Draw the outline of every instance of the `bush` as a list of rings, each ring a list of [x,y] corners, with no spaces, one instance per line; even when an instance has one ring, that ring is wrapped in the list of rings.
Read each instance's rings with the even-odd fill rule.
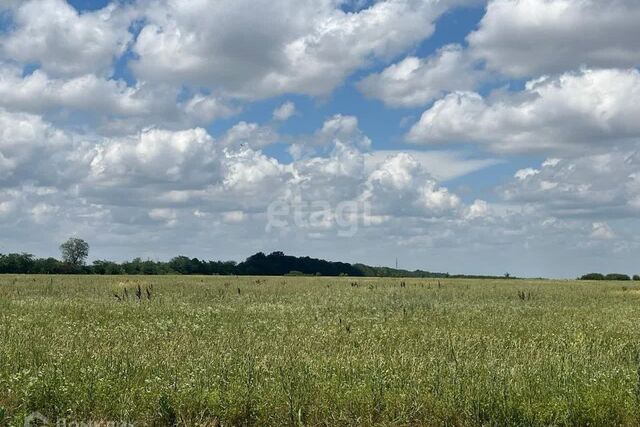
[[[304,274],[302,272],[294,270],[293,270],[288,273],[284,274],[287,276],[304,276]]]
[[[637,275],[633,275],[633,280],[636,281],[640,281],[640,275],[635,274]]]

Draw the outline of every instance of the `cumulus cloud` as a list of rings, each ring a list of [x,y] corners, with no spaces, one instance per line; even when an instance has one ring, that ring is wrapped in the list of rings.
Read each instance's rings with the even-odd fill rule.
[[[93,116],[101,125],[101,132],[125,134],[132,130],[162,122],[164,125],[187,126],[194,124],[206,124],[215,119],[229,117],[239,111],[226,100],[212,95],[195,94],[179,102],[179,89],[170,86],[141,83],[130,85],[121,80],[108,79],[92,74],[86,74],[73,77],[51,77],[45,71],[38,69],[27,75],[23,75],[22,67],[6,64],[0,64],[0,105],[8,109],[33,113],[42,113],[51,121],[57,124],[64,124],[74,118],[74,114],[80,113],[88,119]]]
[[[169,2],[153,1],[146,11],[146,24],[138,36],[133,49],[139,58],[132,65],[137,76],[148,81],[176,81],[219,89],[236,96],[253,99],[288,93],[299,93],[317,96],[327,94],[342,82],[346,76],[365,65],[372,58],[391,59],[431,34],[434,29],[433,23],[441,14],[458,1],[434,1],[390,0],[381,1],[352,13],[345,12],[333,1],[242,1],[210,3],[181,0]]]
[[[635,0],[602,1],[598,0],[491,0],[488,5],[486,13],[480,23],[478,30],[468,36],[469,47],[475,56],[486,61],[488,67],[512,77],[526,77],[549,73],[558,73],[583,67],[634,67],[640,64],[640,4]]]
[[[382,100],[386,104],[393,107],[412,107],[423,106],[449,92],[456,91],[473,90],[482,78],[482,72],[476,69],[474,62],[465,50],[459,45],[449,45],[442,48],[434,55],[426,58],[421,58],[410,56],[397,63],[390,65],[381,72],[370,74],[358,83],[359,90],[368,97]]]
[[[593,150],[608,150],[612,143],[623,144],[636,140],[640,135],[640,106],[635,101],[640,94],[640,73],[637,69],[622,70],[613,69],[609,70],[584,70],[573,73],[567,73],[555,78],[546,77],[530,81],[521,93],[500,93],[488,98],[472,92],[455,92],[438,101],[429,109],[423,113],[419,121],[412,127],[407,135],[409,141],[420,144],[429,143],[478,142],[497,152],[509,153],[526,152],[561,153],[581,153],[585,148]]]
[[[443,211],[461,204],[456,196],[441,188],[416,160],[407,154],[394,154],[367,170],[363,151],[362,135],[354,118],[338,116],[329,119],[311,139],[323,139],[323,144],[332,147],[330,151],[285,164],[260,152],[257,148],[260,144],[251,141],[263,138],[260,127],[241,122],[218,142],[200,127],[179,131],[150,128],[131,136],[85,139],[80,135],[63,132],[35,115],[3,112],[0,116],[3,131],[0,151],[4,184],[10,187],[30,180],[40,186],[59,184],[61,177],[72,174],[58,190],[71,191],[81,198],[103,206],[147,206],[150,219],[168,218],[166,209],[197,203],[212,203],[208,209],[230,211],[231,199],[236,199],[238,206],[262,210],[277,197],[293,197],[301,194],[308,200],[321,199],[334,203],[346,200],[368,199],[382,206],[384,197],[401,195],[423,213]],[[243,140],[250,141],[246,144],[230,143]],[[50,169],[57,165],[61,170]]]
[[[347,117],[331,117],[315,135],[331,137],[329,152],[284,164],[247,144],[239,146],[225,144],[215,140],[202,128],[175,131],[163,129],[147,129],[135,135],[81,141],[81,136],[62,132],[36,116],[25,114],[5,113],[1,118],[3,122],[3,143],[0,147],[3,165],[3,182],[7,188],[20,188],[24,182],[32,182],[46,197],[39,199],[34,191],[30,198],[32,205],[18,204],[34,213],[38,220],[67,210],[74,212],[70,205],[95,206],[90,211],[117,224],[144,224],[151,221],[178,228],[187,210],[192,213],[196,207],[200,218],[219,211],[224,223],[233,223],[245,219],[235,211],[262,213],[276,200],[322,201],[333,206],[345,201],[365,201],[370,204],[375,215],[405,215],[429,218],[446,216],[461,219],[465,217],[464,205],[460,198],[443,187],[411,155],[403,153],[390,155],[370,168],[365,167],[365,155],[360,144],[345,141],[345,135],[358,135],[357,123]],[[50,175],[48,180],[36,179],[39,165],[54,166],[51,157],[57,157],[74,176],[66,181],[54,180],[52,170],[42,170]],[[3,201],[2,210],[12,213],[17,207],[15,193],[11,200]],[[50,203],[52,197],[64,206]]]
[[[358,119],[354,116],[337,114],[325,121],[321,129],[316,133],[315,137],[320,144],[324,144],[337,141],[350,144],[365,150],[370,148],[371,144],[371,140],[358,128]]]
[[[5,66],[0,69],[0,103],[7,107],[20,110],[34,112],[42,112],[53,109],[66,108],[81,110],[95,110],[106,114],[127,115],[138,115],[150,113],[156,103],[161,100],[147,95],[142,87],[129,87],[124,81],[107,80],[92,74],[69,78],[50,78],[43,70],[37,70],[24,77],[20,67]],[[175,105],[175,95],[170,101]]]
[[[446,188],[439,186],[435,180],[425,171],[421,168],[420,163],[405,152],[389,157],[370,173],[365,184],[365,190],[362,197],[374,206],[374,213],[401,215],[423,215],[438,216],[446,213],[450,214],[462,205],[461,201],[455,194],[451,194]]]
[[[123,54],[132,38],[128,28],[133,17],[132,11],[113,3],[98,11],[79,13],[64,0],[29,0],[15,4],[11,14],[12,22],[12,31],[0,40],[0,51],[4,56],[23,63],[37,63],[46,71],[56,75],[71,75],[91,73],[108,74],[112,67],[113,60]]]
[[[213,140],[203,128],[196,128],[187,130],[174,132],[165,130],[153,129],[146,130],[135,136],[111,140],[95,146],[95,155],[91,162],[90,180],[102,186],[136,186],[151,182],[170,184],[170,188],[202,185],[215,181],[219,175],[218,156]]]
[[[182,104],[182,109],[186,114],[187,116],[195,119],[201,123],[209,123],[215,119],[222,118],[227,118],[237,113],[238,109],[232,106],[222,98],[212,95],[195,94],[192,97]]]
[[[637,202],[640,194],[640,187],[636,172],[640,169],[640,155],[637,148],[629,151],[613,150],[607,153],[580,156],[575,158],[546,160],[539,168],[528,168],[517,171],[514,180],[502,188],[503,198],[509,202],[519,204],[532,204],[550,216],[561,218],[583,218],[595,220],[599,222],[613,218],[636,218],[640,211],[640,206]]]
[[[371,145],[371,139],[362,132],[358,125],[358,118],[354,116],[349,116],[340,114],[336,114],[324,121],[321,128],[316,131],[313,135],[307,135],[290,139],[289,153],[295,159],[302,159],[306,157],[312,157],[322,153],[326,154],[327,150],[331,150],[336,143],[348,146],[352,146],[365,151],[370,149]]]
[[[368,170],[372,170],[379,164],[389,157],[403,153],[407,154],[420,163],[421,167],[429,172],[429,174],[439,181],[446,181],[461,177],[472,173],[504,162],[505,161],[493,158],[470,158],[467,153],[455,151],[449,151],[441,150],[437,151],[431,150],[427,151],[413,150],[375,150],[368,153],[365,157],[365,163]]]
[[[282,121],[286,121],[296,113],[296,108],[294,102],[288,101],[278,107],[274,110],[272,115],[274,120]]]
[[[224,189],[228,191],[240,192],[247,196],[257,196],[267,193],[277,193],[278,189],[286,179],[288,174],[287,172],[288,168],[281,164],[275,159],[267,156],[259,152],[248,149],[243,149],[236,152],[227,152],[225,163]]]
[[[280,139],[279,135],[269,126],[262,126],[256,123],[248,123],[244,121],[241,121],[230,127],[221,139],[220,144],[233,147],[248,146],[255,149],[259,149],[276,142]]]
[[[42,185],[55,185],[66,179],[71,179],[75,172],[74,167],[70,165],[72,159],[83,160],[73,152],[74,144],[70,135],[56,128],[38,116],[24,113],[15,113],[0,109],[0,186],[7,186],[16,185],[21,182],[36,182]]]

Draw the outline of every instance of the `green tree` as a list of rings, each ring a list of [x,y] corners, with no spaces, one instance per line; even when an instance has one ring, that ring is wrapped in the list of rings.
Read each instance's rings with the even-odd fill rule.
[[[628,281],[632,279],[627,275],[625,274],[615,273],[610,273],[612,274],[608,274],[605,276],[605,280],[618,281]]]
[[[605,280],[605,276],[603,274],[599,273],[590,273],[584,275],[579,278],[581,280]]]
[[[89,244],[85,241],[81,239],[77,238],[71,238],[59,246],[64,262],[65,262],[75,267],[79,267],[83,265],[89,253]]]

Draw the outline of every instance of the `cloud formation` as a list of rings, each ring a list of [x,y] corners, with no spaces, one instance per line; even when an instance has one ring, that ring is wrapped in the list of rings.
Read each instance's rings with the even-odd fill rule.
[[[615,0],[611,1],[589,0],[491,0],[477,30],[467,37],[473,56],[486,61],[488,67],[510,77],[519,78],[558,73],[583,67],[611,68],[616,67],[623,68],[634,67],[640,64],[640,28],[637,24],[640,20],[640,3],[634,0]]]
[[[133,16],[131,10],[113,4],[94,12],[86,12],[81,14],[64,0],[29,0],[9,4],[15,28],[9,35],[0,40],[0,52],[6,57],[25,63],[37,63],[43,70],[56,76],[61,75],[65,76],[89,73],[109,74],[114,60],[125,52],[127,46],[133,39],[128,30]]]
[[[523,91],[519,93],[501,92],[486,98],[477,93],[469,92],[456,92],[444,97],[423,113],[420,119],[407,134],[408,141],[419,144],[463,142],[476,142],[495,152],[508,153],[537,152],[548,154],[582,153],[584,149],[607,150],[614,144],[625,144],[640,137],[640,106],[634,101],[640,94],[640,72],[635,69],[621,70],[617,69],[597,70],[584,69],[577,72],[565,73],[557,77],[544,77],[527,82]]]
[[[504,199],[511,202],[534,204],[554,217],[567,218],[586,218],[604,220],[615,218],[635,218],[640,212],[640,183],[638,172],[640,168],[640,149],[637,145],[632,150],[612,150],[608,153],[588,155],[565,159],[552,158],[545,161],[537,168],[522,169],[516,172],[513,181],[502,188]]]
[[[158,1],[151,1],[146,11],[146,23],[132,48],[139,58],[131,64],[137,76],[148,81],[178,81],[222,90],[226,93],[245,98],[258,99],[281,94],[296,93],[318,96],[328,94],[352,72],[367,65],[372,58],[391,59],[433,33],[435,20],[452,5],[461,2],[445,1],[384,0],[353,13],[344,12],[334,0],[277,1],[239,1],[214,3],[186,1]]]
[[[277,107],[273,112],[273,119],[280,121],[285,121],[292,117],[296,112],[296,108],[294,102],[288,101]]]
[[[427,58],[408,57],[397,63],[391,65],[379,73],[370,74],[358,83],[358,87],[366,96],[382,100],[386,104],[393,107],[412,107],[423,106],[447,93],[452,91],[473,90],[482,78],[482,72],[477,70],[473,60],[460,45],[449,45],[442,48],[434,55]]]

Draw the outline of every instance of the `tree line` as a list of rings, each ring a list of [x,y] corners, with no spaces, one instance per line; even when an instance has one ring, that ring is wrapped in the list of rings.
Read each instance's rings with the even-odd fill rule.
[[[421,277],[442,278],[451,276],[445,273],[436,273],[419,270],[414,271],[398,270],[385,267],[373,267],[362,264],[352,264],[340,262],[334,262],[308,257],[298,257],[285,255],[281,252],[274,252],[267,255],[259,251],[242,262],[205,260],[183,256],[177,256],[167,261],[144,260],[139,258],[119,263],[107,260],[95,260],[91,264],[73,263],[51,257],[47,258],[38,258],[28,253],[18,253],[0,254],[0,274],[50,274],[151,275],[180,274],[185,275],[269,275],[273,276],[288,275],[356,276],[399,277]]]
[[[274,276],[295,275],[348,276],[422,278],[479,278],[502,279],[516,278],[507,273],[501,276],[477,275],[457,275],[419,270],[409,270],[386,267],[376,267],[358,263],[354,264],[328,261],[315,258],[290,256],[278,251],[267,254],[260,252],[250,256],[242,262],[205,260],[183,256],[177,256],[167,261],[144,260],[140,258],[122,262],[117,262],[106,260],[96,260],[87,266],[86,261],[89,254],[89,244],[82,239],[72,238],[60,245],[61,259],[51,257],[40,258],[28,253],[16,253],[0,254],[0,274],[87,274],[110,275],[166,275],[170,274],[193,275],[269,275]],[[590,273],[579,277],[580,280],[620,280],[624,281],[635,280],[640,281],[640,275],[631,276],[615,273],[610,274]]]
[[[591,273],[583,275],[578,280],[596,280],[619,281],[629,281],[631,280],[636,281],[640,281],[640,275],[633,275],[632,277],[626,274],[614,273],[607,274],[595,273]]]
[[[82,239],[72,238],[60,245],[61,260],[52,257],[38,258],[28,253],[18,253],[0,254],[0,274],[49,274],[154,275],[174,274],[195,275],[309,275],[336,276],[406,277],[436,278],[457,277],[463,276],[452,276],[447,273],[437,273],[420,270],[410,271],[406,270],[330,261],[308,257],[298,257],[286,255],[282,252],[273,252],[267,255],[261,252],[252,255],[242,262],[204,260],[182,256],[177,256],[168,261],[156,261],[137,258],[119,263],[107,260],[95,260],[90,265],[85,264],[89,253],[89,244]]]

